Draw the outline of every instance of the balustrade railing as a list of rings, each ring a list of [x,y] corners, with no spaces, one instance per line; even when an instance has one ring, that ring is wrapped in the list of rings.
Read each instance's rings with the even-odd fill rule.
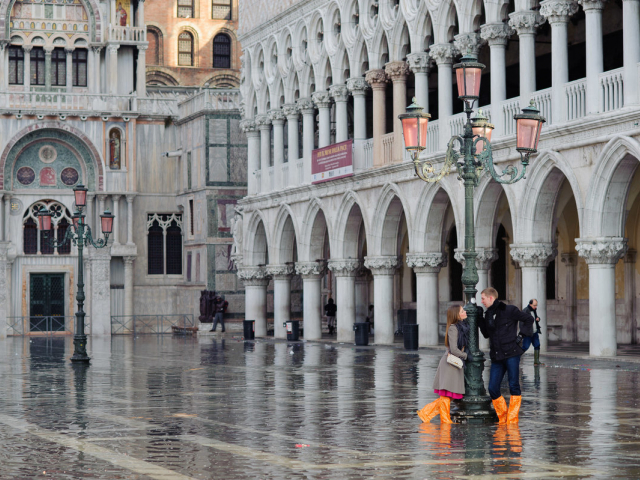
[[[546,118],[546,125],[552,124],[554,120],[552,117],[552,109],[551,107],[553,99],[552,98],[552,91],[550,87],[546,89],[537,91],[533,93],[532,98],[536,106],[536,108],[540,110],[540,114]],[[515,132],[515,120],[514,122],[514,134]]]
[[[439,120],[435,120],[428,123],[427,131],[427,135],[426,152],[430,154],[439,151]]]
[[[116,42],[146,42],[146,26],[118,26],[109,24],[108,40]]]
[[[138,105],[138,100],[136,96],[130,95],[93,94],[85,93],[48,92],[0,92],[0,108],[9,109],[17,109],[23,112],[43,110],[54,111],[58,113],[85,111],[115,111],[126,112],[137,111]]]
[[[463,112],[455,115],[449,118],[449,122],[450,130],[452,136],[458,135],[462,135],[464,132],[464,126],[466,122],[466,114]]]
[[[586,79],[582,79],[570,82],[565,85],[565,92],[567,111],[567,120],[569,121],[581,118],[586,115]]]
[[[607,112],[622,108],[624,106],[623,83],[623,68],[612,70],[603,73],[599,75],[601,102],[601,112]]]
[[[176,116],[179,114],[178,109],[178,103],[176,99],[159,96],[150,96],[150,97],[138,99],[138,112],[153,115]]]
[[[249,193],[256,194],[260,192],[261,192],[262,188],[262,183],[261,185],[262,177],[262,172],[258,170],[254,172],[254,176],[255,178],[253,191]]]
[[[515,97],[502,102],[501,107],[503,117],[504,135],[512,135],[516,133],[516,123],[513,117],[516,114],[520,112],[520,97]]]
[[[289,187],[293,184],[290,180],[289,173],[289,162],[282,164],[281,173],[281,177],[282,187]]]
[[[270,166],[272,167],[269,167],[267,172],[268,178],[268,191],[274,191],[275,189],[274,166]]]
[[[373,137],[364,141],[362,145],[362,160],[361,165],[358,165],[358,169],[365,170],[369,169],[373,167],[373,146],[374,148]]]
[[[382,139],[383,157],[383,164],[391,164],[394,160],[393,156],[394,140],[394,133],[392,132],[387,134],[383,135]]]
[[[200,92],[182,101],[178,104],[180,116],[185,117],[206,109],[213,110],[228,110],[239,109],[241,98],[239,90],[233,89],[205,89]]]
[[[304,158],[302,158],[296,161],[297,183],[294,185],[302,185],[304,182]]]

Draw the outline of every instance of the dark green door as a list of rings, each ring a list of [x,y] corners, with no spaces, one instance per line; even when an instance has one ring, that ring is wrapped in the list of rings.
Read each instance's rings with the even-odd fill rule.
[[[64,274],[30,274],[30,332],[49,331],[65,331],[64,306]]]

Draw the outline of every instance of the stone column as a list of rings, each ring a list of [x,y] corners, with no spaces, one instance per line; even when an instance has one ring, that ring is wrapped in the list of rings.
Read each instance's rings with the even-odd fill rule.
[[[0,340],[6,339],[8,327],[8,319],[11,297],[9,289],[10,285],[11,266],[8,258],[8,253],[10,242],[2,242],[0,245]]]
[[[252,120],[248,119],[240,121],[240,127],[247,137],[248,141],[247,151],[248,163],[248,193],[252,195],[257,193],[259,189],[256,183],[255,171],[260,170],[260,133],[257,129],[256,123]]]
[[[393,162],[402,162],[404,155],[404,144],[402,123],[397,116],[406,112],[406,83],[410,70],[406,62],[401,61],[387,63],[385,67],[385,72],[388,78],[390,78],[393,84],[393,127],[394,137]]]
[[[73,85],[73,60],[72,55],[75,48],[65,48],[66,58],[66,91],[71,93]]]
[[[297,103],[303,118],[303,145],[304,183],[310,183],[311,179],[311,162],[312,152],[314,148],[315,130],[315,107],[313,101],[308,98],[299,99]]]
[[[23,46],[24,58],[24,88],[25,92],[30,92],[30,53],[33,47],[31,44],[27,46]]]
[[[332,85],[330,88],[330,94],[334,100],[336,108],[336,143],[339,143],[348,140],[348,127],[347,104],[349,92],[346,85]]]
[[[326,266],[324,262],[298,262],[295,266],[296,273],[302,276],[303,284],[303,307],[304,329],[304,340],[317,340],[322,338],[322,312],[321,289],[321,280],[324,275]]]
[[[490,78],[491,104],[491,120],[494,125],[493,138],[503,136],[505,132],[504,127],[502,108],[502,104],[506,98],[506,64],[505,55],[508,38],[512,35],[513,29],[504,23],[483,25],[481,32],[482,38],[486,40],[490,49],[490,66],[491,74]]]
[[[108,85],[107,92],[115,96],[118,92],[118,70],[117,66],[118,62],[118,51],[119,45],[115,44],[111,44],[107,46],[108,57],[107,80]]]
[[[624,264],[625,306],[625,315],[627,319],[627,325],[630,332],[631,344],[637,344],[637,331],[638,327],[636,318],[636,283],[635,279],[636,273],[636,267],[637,251],[633,249],[629,249],[624,257]]]
[[[85,217],[85,221],[88,226],[93,229],[94,227],[93,219],[94,215],[94,206],[95,194],[87,193],[86,206],[84,211]]]
[[[454,37],[454,45],[458,53],[462,55],[469,53],[476,55],[478,55],[480,48],[483,46],[484,42],[480,34],[476,33],[460,33]]]
[[[407,254],[406,259],[407,265],[414,270],[416,274],[417,306],[417,323],[419,326],[419,346],[431,346],[438,345],[439,339],[439,302],[438,275],[442,267],[446,265],[446,256],[440,252],[433,253],[419,253]]]
[[[522,295],[523,301],[533,298],[538,299],[538,307],[537,312],[541,320],[540,321],[541,334],[539,338],[541,345],[541,352],[545,353],[547,349],[548,335],[547,325],[548,321],[546,303],[546,269],[549,264],[557,255],[557,250],[553,244],[547,244],[539,243],[537,244],[529,244],[511,245],[511,255],[514,261],[518,262],[522,270]]]
[[[355,338],[353,328],[355,321],[355,278],[360,262],[356,259],[340,259],[338,260],[330,260],[328,264],[329,269],[333,272],[336,277],[336,292],[337,296],[336,300],[337,310],[337,342],[353,343]]]
[[[238,277],[243,283],[245,287],[245,320],[255,320],[255,333],[256,337],[263,337],[267,336],[267,289],[270,279],[264,267],[251,266],[238,268]]]
[[[622,17],[623,21],[623,64],[624,106],[638,104],[638,63],[640,63],[640,0],[623,0],[623,13]]]
[[[288,162],[290,163],[289,170],[290,178],[297,178],[296,176],[292,176],[292,170],[296,168],[296,162],[299,158],[299,109],[297,104],[285,104],[283,107],[283,112],[287,119],[288,137]],[[288,182],[287,178],[284,182]]]
[[[4,202],[4,213],[3,224],[2,224],[4,232],[4,241],[11,241],[10,221],[11,207],[11,199],[12,195],[9,193],[3,194]]]
[[[347,86],[354,99],[354,140],[367,140],[367,135],[366,101],[366,90],[369,86],[363,77],[357,77],[355,78],[350,78],[347,82]]]
[[[0,43],[0,64],[2,67],[0,73],[0,88],[7,91],[8,83],[8,57],[6,48],[8,44],[8,40],[2,40]]]
[[[415,83],[415,94],[416,100],[419,106],[423,107],[424,112],[429,112],[429,88],[428,77],[430,69],[430,64],[431,60],[428,53],[424,52],[407,54],[407,62],[414,75]]]
[[[369,280],[368,276],[369,272],[364,267],[360,267],[356,273],[355,282],[355,300],[356,322],[359,323],[365,322],[368,315],[369,295]]]
[[[136,86],[137,94],[138,98],[142,98],[146,97],[146,51],[148,47],[147,45],[137,45],[138,52],[137,61]],[[143,2],[139,2],[139,5],[143,5]]]
[[[440,140],[439,144],[441,150],[445,149],[451,135],[449,121],[452,114],[453,100],[453,83],[452,71],[453,59],[457,52],[454,46],[450,44],[435,44],[430,47],[430,55],[435,61],[438,67],[438,113]]]
[[[616,314],[615,267],[618,261],[627,252],[627,240],[623,238],[609,237],[588,239],[576,239],[576,249],[579,255],[585,259],[589,268],[589,352],[591,356],[617,356],[616,324]]]
[[[373,163],[374,167],[380,166],[384,164],[384,156],[383,141],[382,137],[386,134],[386,86],[388,79],[383,69],[369,70],[366,74],[366,81],[371,87],[373,91]]]
[[[271,192],[271,187],[269,177],[270,158],[271,152],[271,122],[268,115],[257,115],[255,118],[255,122],[260,132],[260,159],[261,181],[260,189],[261,193]]]
[[[561,262],[565,265],[566,295],[566,318],[569,319],[570,327],[570,337],[572,342],[578,342],[579,340],[578,334],[577,313],[577,301],[576,278],[576,270],[578,258],[576,253],[561,253]]]
[[[528,106],[532,95],[536,90],[535,41],[535,37],[537,28],[541,22],[541,18],[536,12],[530,11],[511,12],[510,16],[509,25],[517,31],[519,38],[519,72],[520,94],[520,104],[522,108]]]
[[[101,194],[97,196],[99,204],[99,214],[102,214],[105,210],[105,204],[107,197],[107,195],[103,194]],[[101,226],[96,224],[99,222],[94,222],[95,235],[96,234],[100,238],[104,238],[104,236],[100,227]]]
[[[113,224],[113,230],[112,234],[113,238],[113,243],[120,245],[119,225],[120,221],[119,214],[119,203],[121,195],[116,194],[112,195],[113,213],[115,217]]]
[[[101,249],[93,249],[90,259],[91,267],[91,283],[90,287],[91,295],[91,335],[111,335],[110,284],[110,264],[111,258],[110,247],[106,247]]]
[[[133,267],[136,256],[123,256],[124,264],[124,296],[125,294],[124,314],[126,317],[130,317],[134,315],[134,274]]]
[[[135,194],[126,194],[127,208],[127,245],[134,245],[133,238],[133,205]]]
[[[5,213],[4,200],[4,195],[0,195],[0,241],[9,241],[8,236],[8,232],[5,232],[4,225],[5,225],[4,218]]]
[[[552,40],[552,119],[553,123],[564,123],[567,119],[567,104],[564,92],[565,85],[568,81],[569,75],[567,25],[571,16],[577,12],[578,6],[573,0],[544,0],[541,4],[541,8],[540,12],[549,22],[551,26]],[[598,32],[589,32],[588,36]]]
[[[267,265],[267,272],[272,276],[274,287],[274,338],[286,339],[286,329],[283,324],[291,320],[290,312],[291,306],[291,279],[294,273],[294,269],[293,265],[285,265]]]
[[[53,48],[51,47],[49,48],[44,48],[45,64],[45,73],[44,71],[45,79],[45,91],[51,91],[52,84],[51,81],[51,60]]]
[[[394,256],[370,256],[365,258],[364,266],[371,270],[374,277],[374,302],[375,344],[393,344],[394,340],[394,279],[395,273],[400,263],[398,257]]]
[[[282,171],[284,160],[284,127],[285,117],[283,112],[279,109],[275,110],[269,110],[269,116],[273,129],[273,164],[274,186],[274,190],[280,190],[283,186]]]
[[[578,0],[584,11],[586,17],[585,30],[590,33],[586,36],[586,110],[587,114],[599,113],[600,109],[600,89],[599,76],[603,71],[603,43],[602,20],[602,12],[605,0]]]
[[[328,91],[317,92],[312,95],[313,102],[315,103],[319,112],[318,119],[319,136],[318,147],[321,148],[325,147],[331,144],[331,97]]]
[[[141,27],[145,25],[144,18],[144,0],[139,0],[138,3],[137,11],[136,26]]]
[[[93,54],[93,68],[90,69],[88,73],[91,77],[93,82],[93,88],[91,93],[101,93],[101,55],[102,46],[91,46],[91,51]]]

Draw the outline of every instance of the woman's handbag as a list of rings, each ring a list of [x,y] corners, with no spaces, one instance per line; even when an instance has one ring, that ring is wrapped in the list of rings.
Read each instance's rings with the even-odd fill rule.
[[[447,363],[459,369],[462,369],[463,365],[463,360],[456,356],[450,353],[448,353],[447,359]]]

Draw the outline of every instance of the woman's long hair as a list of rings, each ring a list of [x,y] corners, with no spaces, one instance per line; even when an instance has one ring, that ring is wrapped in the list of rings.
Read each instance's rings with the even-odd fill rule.
[[[445,347],[449,347],[448,331],[450,326],[455,324],[461,321],[460,315],[460,311],[461,305],[455,305],[449,307],[447,311],[447,324],[445,332]]]

